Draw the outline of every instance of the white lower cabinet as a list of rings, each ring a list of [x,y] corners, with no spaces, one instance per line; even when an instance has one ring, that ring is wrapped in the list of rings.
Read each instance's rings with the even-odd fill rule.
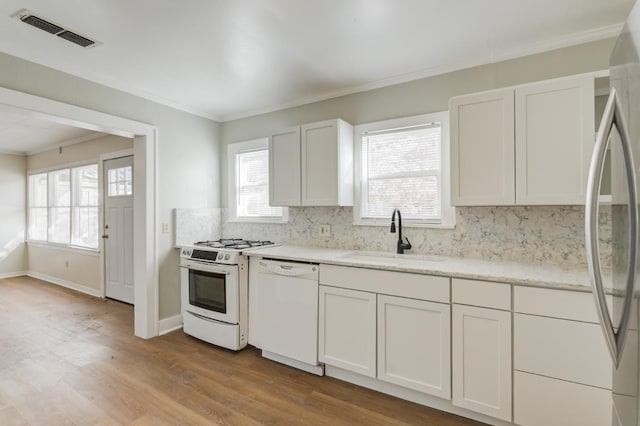
[[[378,362],[377,371],[378,379],[450,400],[451,391],[450,382],[450,305],[419,300],[383,295],[378,295]]]
[[[389,384],[451,400],[451,368],[450,279],[445,277],[329,265],[320,265],[319,310],[319,360],[327,365],[373,378],[381,385],[393,390]]]
[[[453,278],[452,283],[452,403],[460,407],[506,421],[512,421],[512,331],[511,308],[511,288],[509,284]]]
[[[453,391],[452,401],[454,405],[507,421],[511,421],[512,392],[511,379],[512,370],[511,355],[511,312],[454,304],[452,310],[453,359],[452,363]]]
[[[555,424],[562,425],[609,425],[613,422],[612,391],[612,366],[597,321],[597,316],[589,293],[515,286],[514,292],[514,422],[519,425],[530,426]]]
[[[325,286],[319,286],[319,361],[326,364],[371,377],[376,377],[376,294],[361,291]]]
[[[600,426],[613,424],[612,402],[610,390],[574,383],[519,371],[514,371],[514,420],[516,424],[526,426],[547,426],[552,425],[575,426]]]

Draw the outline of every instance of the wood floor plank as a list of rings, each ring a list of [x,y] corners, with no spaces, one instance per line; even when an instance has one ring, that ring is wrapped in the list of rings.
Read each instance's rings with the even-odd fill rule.
[[[479,423],[425,407],[331,378],[319,377],[261,358],[258,350],[250,347],[240,352],[228,351],[187,336],[180,330],[149,340],[133,337],[133,310],[130,305],[93,297],[28,277],[0,279],[0,425],[211,425],[285,425],[474,425]]]

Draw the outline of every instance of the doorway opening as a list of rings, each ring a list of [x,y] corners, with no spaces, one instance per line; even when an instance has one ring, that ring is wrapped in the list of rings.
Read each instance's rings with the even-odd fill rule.
[[[0,87],[0,104],[22,109],[30,116],[72,126],[125,137],[133,138],[133,214],[132,218],[133,240],[133,256],[135,260],[132,264],[134,309],[134,334],[139,337],[150,338],[158,335],[158,283],[156,245],[156,128],[150,125],[88,109]]]

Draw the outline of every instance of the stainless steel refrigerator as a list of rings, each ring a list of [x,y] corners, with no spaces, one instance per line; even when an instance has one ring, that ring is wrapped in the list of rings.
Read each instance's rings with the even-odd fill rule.
[[[636,3],[627,19],[625,26],[617,40],[610,59],[610,92],[597,135],[589,176],[585,214],[586,241],[587,257],[595,302],[604,336],[603,342],[609,349],[613,371],[612,402],[614,407],[612,425],[639,426],[638,406],[639,368],[638,317],[637,313],[640,290],[639,230],[640,166],[640,3]],[[601,193],[604,181],[611,189],[611,196],[605,202]],[[606,299],[612,296],[614,301],[609,309]]]

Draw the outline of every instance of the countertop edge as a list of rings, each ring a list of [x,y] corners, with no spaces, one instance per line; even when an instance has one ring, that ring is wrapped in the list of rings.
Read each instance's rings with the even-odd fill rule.
[[[591,292],[592,290],[586,267],[565,268],[554,266],[486,260],[459,258],[446,258],[450,262],[425,262],[424,267],[416,268],[385,264],[365,263],[348,259],[349,253],[357,253],[357,250],[348,250],[293,246],[284,246],[245,252],[247,256],[289,261],[322,264],[409,273],[493,282],[523,286],[582,292]],[[485,271],[492,268],[493,264],[496,270],[514,269],[521,268],[523,272],[515,274]],[[452,270],[463,261],[471,265],[470,271]],[[544,268],[544,278],[538,278],[523,275],[534,275],[538,268]],[[607,294],[617,293],[608,288]],[[442,267],[448,264],[448,268]]]

